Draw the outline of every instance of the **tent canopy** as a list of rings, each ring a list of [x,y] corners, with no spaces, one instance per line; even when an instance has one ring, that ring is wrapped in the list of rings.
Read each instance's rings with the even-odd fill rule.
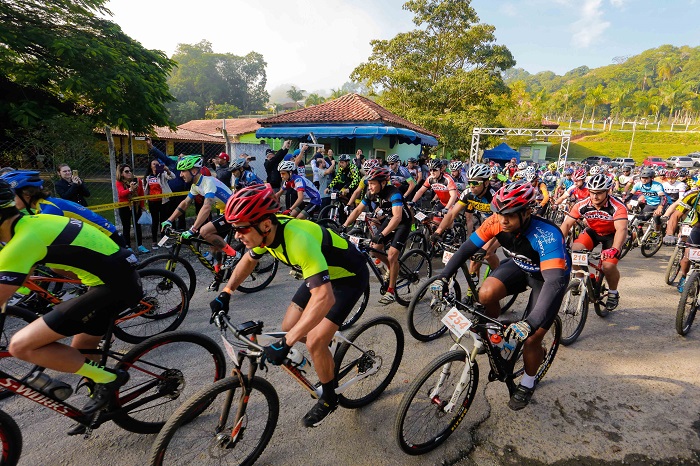
[[[491,160],[502,162],[504,161],[507,162],[514,158],[515,158],[517,162],[520,162],[520,156],[519,152],[513,149],[504,142],[494,148],[490,149],[484,151],[482,158],[487,158]]]

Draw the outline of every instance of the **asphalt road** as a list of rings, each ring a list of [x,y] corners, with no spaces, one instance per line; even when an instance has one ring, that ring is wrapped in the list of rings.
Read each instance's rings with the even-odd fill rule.
[[[622,261],[621,308],[602,320],[591,311],[580,339],[570,347],[561,347],[552,366],[526,409],[515,413],[507,408],[507,389],[502,382],[487,382],[488,362],[483,355],[479,360],[481,377],[475,402],[460,426],[444,445],[424,457],[411,457],[403,454],[394,441],[393,427],[396,409],[410,381],[428,362],[449,348],[451,341],[447,336],[428,344],[417,342],[406,331],[406,345],[401,368],[381,399],[361,410],[338,409],[319,429],[306,430],[299,421],[314,402],[283,372],[272,368],[265,377],[275,386],[281,401],[280,419],[272,440],[259,460],[259,464],[369,465],[452,464],[699,464],[700,444],[700,327],[698,323],[687,337],[678,336],[673,325],[679,293],[663,283],[663,274],[670,249],[662,249],[655,258],[645,259],[635,249]],[[155,436],[131,434],[110,423],[98,428],[89,439],[65,436],[71,421],[27,400],[15,398],[0,402],[0,407],[15,417],[25,437],[21,465],[76,465],[81,464],[143,465]],[[268,330],[277,329],[288,303],[299,282],[287,275],[288,269],[282,266],[270,287],[254,295],[236,294],[231,307],[234,320],[264,319]],[[209,302],[215,295],[204,291],[210,277],[202,270],[199,286],[183,328],[198,331],[219,339],[216,329],[208,324]],[[373,291],[369,308],[361,320],[384,314],[395,317],[405,326],[406,309],[396,304],[384,308],[375,304],[380,295]],[[80,406],[83,400],[76,394],[70,401]]]

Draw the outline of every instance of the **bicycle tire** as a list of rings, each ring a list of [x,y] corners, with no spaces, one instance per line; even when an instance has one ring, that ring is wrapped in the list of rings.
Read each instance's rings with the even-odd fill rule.
[[[21,455],[23,443],[21,430],[14,419],[10,415],[5,412],[0,410],[0,451],[2,455],[0,459],[1,466],[14,466],[18,464]]]
[[[214,382],[226,376],[226,364],[223,352],[217,343],[209,337],[195,332],[177,331],[155,336],[135,346],[122,358],[115,368],[127,371],[130,375],[130,380],[119,390],[115,406],[124,410],[112,419],[119,426],[131,432],[146,434],[158,432],[166,422],[173,412],[195,392],[197,387]],[[128,410],[132,401],[138,402],[139,396],[158,396],[146,405],[133,407],[133,411]],[[208,406],[201,405],[202,412]]]
[[[669,285],[673,285],[677,276],[680,271],[680,262],[683,256],[684,252],[684,248],[681,248],[677,245],[676,245],[672,254],[668,261],[668,263],[665,272],[665,282]]]
[[[8,351],[11,338],[21,329],[38,318],[37,314],[21,307],[7,305],[5,312],[5,320],[0,337],[0,351]],[[25,380],[31,374],[36,371],[43,371],[42,367],[21,360],[13,357],[0,358],[0,368],[4,371],[21,381]],[[15,394],[11,391],[0,387],[0,399],[5,399]]]
[[[447,327],[441,321],[441,319],[451,307],[448,303],[452,300],[461,301],[461,289],[459,284],[456,279],[451,281],[452,286],[448,300],[442,300],[438,302],[433,302],[433,298],[429,291],[430,286],[437,280],[442,279],[438,276],[435,276],[425,282],[419,291],[415,294],[408,307],[407,324],[409,332],[416,340],[424,342],[431,341],[437,339],[447,331]]]
[[[326,219],[328,218],[323,219],[319,218],[316,223],[320,226],[327,228],[338,234],[339,234],[340,228],[340,224],[337,222],[331,219]]]
[[[346,218],[344,211],[340,206],[331,204],[322,208],[318,215],[318,220],[325,219],[329,219],[339,224],[343,224]]]
[[[259,291],[263,289],[269,285],[275,277],[279,266],[279,261],[270,254],[264,254],[256,265],[252,273],[238,286],[237,290],[246,293],[251,293]],[[263,279],[253,287],[248,285],[261,279]],[[262,261],[271,261],[268,263]]]
[[[589,303],[585,282],[578,280],[579,281],[569,283],[559,314],[562,324],[562,333],[561,342],[565,347],[576,341],[584,328],[588,313]]]
[[[229,460],[235,464],[252,465],[262,453],[272,437],[276,427],[279,415],[279,398],[273,386],[265,379],[255,376],[251,382],[251,393],[248,398],[244,425],[237,438],[233,448],[226,448],[230,446],[218,434],[229,432],[225,437],[230,438],[238,403],[235,397],[240,388],[240,380],[236,377],[229,377],[218,381],[201,390],[180,407],[170,418],[156,438],[151,449],[150,464],[156,466],[179,464],[209,464],[213,461],[229,464]],[[251,435],[251,414],[258,409],[258,404],[252,405],[264,399],[268,409],[264,427],[259,435]],[[242,449],[249,452],[240,460],[223,456],[238,454],[249,439],[253,440],[251,449]],[[230,412],[224,413],[221,406],[229,404]],[[226,419],[226,426],[220,427],[221,419]],[[227,403],[229,395],[234,403]],[[201,407],[206,405],[207,409],[201,412]]]
[[[420,230],[416,230],[409,234],[405,244],[405,249],[408,250],[415,249],[419,249],[427,252],[428,248],[428,242]]]
[[[196,289],[197,281],[197,276],[193,266],[187,260],[179,257],[174,258],[168,253],[151,256],[139,264],[139,269],[151,268],[164,269],[177,274],[186,283],[189,294],[189,298],[192,298]]]
[[[423,278],[430,278],[432,275],[432,265],[429,257],[427,253],[419,249],[413,249],[404,253],[399,259],[399,271],[396,283],[395,292],[396,302],[405,307],[409,305],[416,291],[422,286],[421,282]]]
[[[562,328],[561,319],[557,315],[549,330],[543,340],[543,346],[546,350],[545,356],[537,371],[536,378],[537,384],[544,377],[551,366],[558,350],[561,340]],[[513,378],[514,380],[520,377],[524,374],[524,366],[521,345],[519,353],[513,368]]]
[[[634,243],[632,237],[631,231],[628,230],[628,234],[624,244],[623,245],[620,255],[620,259],[622,259],[632,248]]]
[[[700,276],[695,272],[691,272],[687,277],[684,285],[684,289],[681,295],[677,309],[675,324],[676,330],[679,335],[684,336],[689,332],[697,312],[698,304],[698,295],[700,292]]]
[[[119,313],[115,322],[114,335],[121,340],[133,344],[140,343],[156,335],[177,329],[185,319],[189,308],[189,298],[186,285],[178,275],[164,269],[139,269],[138,271],[143,288],[143,296],[138,304]]]
[[[647,238],[642,244],[640,249],[643,256],[648,258],[654,256],[660,249],[662,245],[662,241],[661,234],[657,232],[655,236],[655,242],[650,242],[651,238]]]
[[[381,316],[364,323],[349,333],[346,337],[352,344],[345,342],[340,345],[334,357],[336,379],[338,384],[338,400],[340,405],[346,408],[353,409],[362,407],[377,399],[390,383],[398,370],[403,356],[404,346],[404,335],[400,323],[391,317]],[[395,339],[392,345],[387,343],[387,337]],[[379,332],[388,334],[382,336]]]
[[[458,349],[444,353],[432,361],[419,373],[402,398],[394,423],[394,436],[401,450],[410,455],[422,455],[435,449],[448,439],[464,418],[475,397],[479,378],[479,371],[476,362],[467,366],[468,356],[464,350]],[[454,384],[458,382],[465,368],[469,367],[470,379],[462,394],[463,399],[458,400],[452,413],[446,413],[443,409],[452,396]],[[443,378],[439,390],[450,388],[443,400],[436,391],[438,381],[432,378]],[[452,370],[452,366],[459,362],[465,363],[457,370]],[[450,372],[443,375],[443,368],[450,363]],[[413,410],[417,421],[411,423]],[[417,438],[419,433],[425,434]],[[429,385],[425,387],[427,381]]]
[[[355,324],[359,319],[362,315],[366,309],[369,300],[370,292],[370,288],[369,284],[368,284],[362,296],[358,301],[355,308],[346,318],[342,324],[339,328],[340,332],[341,331],[345,330]]]
[[[608,288],[607,281],[603,274],[601,272],[599,277],[596,281],[594,287],[594,309],[596,313],[599,317],[604,318],[608,316],[610,312],[607,308],[605,302],[607,295]]]

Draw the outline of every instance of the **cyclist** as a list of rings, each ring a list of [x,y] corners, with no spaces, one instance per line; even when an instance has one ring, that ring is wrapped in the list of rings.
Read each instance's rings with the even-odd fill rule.
[[[420,185],[423,178],[422,175],[422,170],[418,164],[418,160],[414,157],[410,157],[407,161],[407,168],[412,177],[415,181],[416,185]],[[410,192],[406,194],[411,194]]]
[[[656,227],[656,231],[660,231],[661,227],[661,222],[660,218],[667,200],[662,183],[654,180],[654,169],[646,167],[640,173],[640,180],[633,185],[631,189],[633,194],[643,196],[643,201],[645,205],[641,213],[647,214],[647,218],[652,215]],[[625,195],[629,193],[629,189],[625,189]]]
[[[537,170],[533,167],[528,167],[525,171],[524,179],[536,189],[536,201],[539,205],[536,214],[540,216],[545,216],[549,202],[549,192],[545,183],[538,178]]]
[[[455,181],[456,184],[459,191],[463,191],[466,187],[463,171],[462,170],[463,166],[463,162],[459,160],[452,160],[448,166],[450,174]]]
[[[365,178],[368,188],[367,194],[363,197],[362,201],[349,215],[341,228],[347,229],[353,223],[364,209],[374,203],[386,216],[378,228],[378,233],[371,238],[372,247],[382,251],[386,250],[388,255],[378,255],[378,259],[384,263],[389,271],[389,283],[386,293],[380,298],[379,303],[385,305],[395,302],[395,288],[399,269],[398,264],[399,256],[402,251],[411,229],[413,217],[407,206],[403,197],[398,189],[390,183],[390,173],[388,169],[383,167],[378,167],[371,170]]]
[[[348,215],[361,201],[361,199],[365,194],[367,190],[366,176],[373,168],[380,167],[382,163],[377,159],[368,159],[363,162],[361,171],[363,175],[358,185],[345,206],[345,214]]]
[[[264,349],[265,359],[278,366],[284,362],[292,346],[299,341],[305,342],[323,388],[323,393],[317,403],[303,418],[304,427],[316,427],[337,407],[336,386],[333,356],[329,349],[331,339],[369,285],[369,274],[364,256],[343,238],[313,222],[277,215],[280,206],[270,185],[256,185],[236,191],[227,204],[224,218],[233,225],[236,236],[249,250],[236,267],[223,292],[210,304],[213,315],[224,309],[228,313],[230,296],[254,269],[259,259],[267,252],[287,265],[300,268],[304,281],[295,294],[282,322],[282,330],[287,332],[284,337]]]
[[[541,178],[545,184],[551,197],[555,195],[555,191],[559,182],[561,178],[560,174],[557,170],[557,166],[556,162],[553,162],[548,165],[548,171],[543,174]]]
[[[503,187],[493,198],[491,205],[494,215],[488,218],[459,249],[446,265],[440,275],[443,279],[442,293],[446,291],[447,280],[454,275],[462,265],[492,238],[497,238],[508,258],[485,280],[479,291],[479,299],[490,317],[497,318],[500,314],[499,300],[516,291],[523,292],[529,285],[532,289],[526,319],[510,324],[505,333],[506,337],[524,341],[523,357],[526,372],[508,404],[511,409],[518,410],[528,405],[534,391],[537,371],[542,362],[545,353],[541,344],[544,336],[556,318],[568,284],[570,271],[570,261],[563,236],[557,225],[530,213],[535,196],[535,188],[525,181],[518,181]]]
[[[263,184],[263,181],[253,172],[248,164],[246,159],[240,158],[231,162],[229,169],[231,173],[231,188],[233,191],[256,184]]]
[[[504,167],[503,173],[510,179],[514,176],[515,172],[519,169],[518,166],[516,158],[511,158],[510,162]]]
[[[311,181],[304,176],[295,173],[296,169],[294,162],[290,161],[282,161],[278,166],[283,185],[293,188],[297,193],[297,197],[289,208],[285,213],[290,216],[302,219],[309,217],[318,210],[320,210],[321,200],[320,194]],[[276,195],[278,199],[285,190],[284,186]]]
[[[555,201],[555,204],[559,205],[563,202],[572,198],[577,201],[585,199],[589,197],[588,189],[586,186],[586,169],[582,168],[575,171],[572,176],[573,185],[572,185],[562,194],[560,198]]]
[[[356,189],[360,181],[360,176],[358,168],[354,163],[351,163],[351,157],[347,154],[341,154],[338,159],[338,169],[336,170],[336,174],[326,190],[326,194],[330,192],[330,190],[335,189],[340,191],[341,196],[347,197],[350,193]]]
[[[593,176],[588,184],[589,198],[577,202],[570,210],[560,228],[566,238],[577,219],[584,219],[587,226],[584,230],[574,241],[572,247],[572,251],[579,251],[584,249],[591,250],[598,244],[602,243],[602,270],[609,288],[606,307],[609,311],[618,307],[619,299],[618,287],[620,275],[617,265],[621,251],[627,237],[627,229],[628,223],[627,210],[624,204],[609,193],[614,181],[604,173]]]
[[[666,235],[663,239],[663,243],[667,245],[674,245],[677,241],[675,234],[678,224],[685,215],[689,214],[689,220],[691,228],[690,234],[688,240],[691,244],[700,244],[700,222],[698,222],[700,207],[699,203],[700,199],[698,185],[700,180],[694,189],[690,190],[678,203],[676,210],[672,213],[667,223],[666,230]],[[684,256],[681,260],[680,265],[680,277],[677,286],[679,293],[683,292],[687,274],[690,268],[690,262],[688,258],[689,249],[686,249]]]
[[[392,154],[387,157],[387,161],[390,170],[391,182],[394,186],[398,188],[402,195],[413,191],[416,184],[414,179],[406,167],[401,166],[399,154]]]
[[[675,204],[684,197],[688,187],[686,184],[678,180],[679,174],[677,170],[671,170],[667,172],[667,180],[662,183],[669,207],[665,213],[666,218],[670,216],[675,208]]]
[[[565,168],[563,172],[563,177],[558,183],[555,193],[554,198],[557,199],[561,196],[561,194],[569,188],[574,184],[572,178],[574,170],[570,168]]]
[[[135,268],[137,260],[132,252],[118,246],[97,229],[78,220],[54,215],[22,215],[15,205],[15,194],[7,182],[0,180],[0,241],[7,243],[0,252],[0,304],[4,305],[24,281],[36,264],[72,271],[89,289],[86,293],[54,306],[49,312],[16,333],[10,341],[9,352],[14,357],[44,367],[62,372],[80,374],[96,384],[91,388],[92,398],[82,410],[87,414],[93,414],[105,407],[114,396],[117,389],[128,381],[128,373],[122,370],[111,371],[81,354],[78,349],[95,349],[117,312],[137,304],[142,296],[141,283]],[[70,346],[57,342],[68,336],[74,337]]]
[[[39,176],[39,171],[19,170],[4,174],[0,178],[9,183],[16,193],[16,205],[24,212],[30,215],[42,213],[77,219],[98,229],[113,240],[119,247],[127,248],[126,242],[114,225],[104,218],[79,204],[65,199],[50,197],[48,191],[43,188],[43,181]]]
[[[458,198],[459,192],[453,178],[444,172],[444,166],[441,160],[437,159],[433,159],[428,162],[428,166],[430,174],[428,178],[423,185],[415,194],[412,201],[413,203],[417,202],[428,189],[432,189],[438,199],[445,209],[449,210],[454,205]]]
[[[622,167],[621,174],[616,175],[614,182],[614,192],[618,195],[622,195],[629,184],[633,182],[633,178],[631,175],[631,168],[628,164]]]

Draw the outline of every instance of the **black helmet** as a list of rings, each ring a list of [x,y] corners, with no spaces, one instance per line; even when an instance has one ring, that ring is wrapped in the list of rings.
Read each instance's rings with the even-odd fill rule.
[[[0,210],[8,208],[15,207],[15,195],[14,191],[8,182],[4,180],[0,180]]]
[[[338,161],[344,161],[348,162],[351,160],[351,156],[348,154],[341,154],[338,159]]]

